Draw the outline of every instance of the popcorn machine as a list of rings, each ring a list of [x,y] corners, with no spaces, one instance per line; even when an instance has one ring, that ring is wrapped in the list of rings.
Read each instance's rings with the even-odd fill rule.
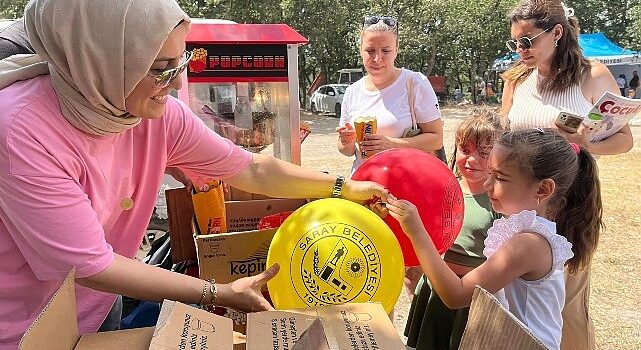
[[[220,135],[231,140],[236,144],[248,150],[272,155],[280,159],[300,165],[300,140],[301,136],[299,102],[298,71],[298,47],[309,41],[286,24],[244,24],[218,23],[214,20],[195,20],[186,41],[187,50],[193,50],[194,54],[188,66],[187,75],[183,75],[183,88],[178,93],[179,98],[190,106],[193,112]]]

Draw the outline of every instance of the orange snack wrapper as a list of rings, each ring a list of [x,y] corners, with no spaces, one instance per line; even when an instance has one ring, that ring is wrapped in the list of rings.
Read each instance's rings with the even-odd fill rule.
[[[227,227],[225,201],[223,187],[221,180],[213,180],[207,184],[199,191],[193,190],[192,199],[196,221],[200,230],[201,234],[214,234],[227,232]]]
[[[370,134],[376,134],[377,130],[377,122],[376,117],[371,117],[368,116],[364,117],[359,117],[354,120],[354,124],[356,135],[356,142],[358,143],[361,154],[361,156],[366,157],[368,156],[366,152],[362,149],[362,142],[364,141],[365,135]]]

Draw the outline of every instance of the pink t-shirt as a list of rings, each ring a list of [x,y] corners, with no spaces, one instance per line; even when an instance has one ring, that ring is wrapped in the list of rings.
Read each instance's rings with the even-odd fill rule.
[[[168,100],[164,117],[158,120],[144,120],[137,126],[114,136],[93,136],[76,129],[64,119],[49,77],[47,75],[16,83],[0,91],[0,217],[0,349],[15,349],[21,336],[46,304],[69,271],[76,266],[78,278],[94,275],[110,266],[114,260],[113,252],[132,258],[137,251],[150,218],[165,168],[169,166],[180,167],[190,178],[202,181],[215,178],[224,179],[239,173],[249,166],[251,155],[207,128],[184,104],[172,97]],[[115,300],[115,295],[76,286],[80,332],[95,332],[103,321]],[[126,211],[121,205],[127,197],[133,200],[133,207]]]

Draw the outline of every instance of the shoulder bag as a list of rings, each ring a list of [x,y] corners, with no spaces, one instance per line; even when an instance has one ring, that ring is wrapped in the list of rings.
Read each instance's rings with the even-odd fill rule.
[[[421,130],[417,124],[414,105],[415,97],[413,86],[414,86],[414,77],[416,73],[410,71],[410,75],[407,81],[407,87],[408,101],[410,112],[411,117],[412,125],[404,130],[401,137],[406,138],[415,136],[421,134]],[[442,147],[438,150],[432,151],[431,153],[442,161],[447,165],[447,160],[445,152],[444,147]]]

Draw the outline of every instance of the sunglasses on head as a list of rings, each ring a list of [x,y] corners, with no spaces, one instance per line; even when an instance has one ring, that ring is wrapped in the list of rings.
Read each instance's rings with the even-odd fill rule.
[[[364,27],[376,24],[380,22],[381,20],[385,24],[391,28],[398,27],[398,22],[395,18],[390,16],[385,16],[374,15],[370,16],[367,16],[364,21]]]
[[[161,89],[166,87],[178,76],[185,70],[187,66],[193,55],[193,52],[185,50],[181,58],[181,63],[176,67],[164,70],[157,70],[155,69],[149,72],[148,71],[148,75],[155,79],[154,83],[155,83],[156,88]]]
[[[537,37],[555,27],[553,26],[548,28],[531,38],[526,37],[522,37],[517,40],[511,39],[506,41],[506,45],[508,49],[514,52],[516,52],[519,47],[523,50],[525,50],[529,49],[533,46],[533,42]]]

